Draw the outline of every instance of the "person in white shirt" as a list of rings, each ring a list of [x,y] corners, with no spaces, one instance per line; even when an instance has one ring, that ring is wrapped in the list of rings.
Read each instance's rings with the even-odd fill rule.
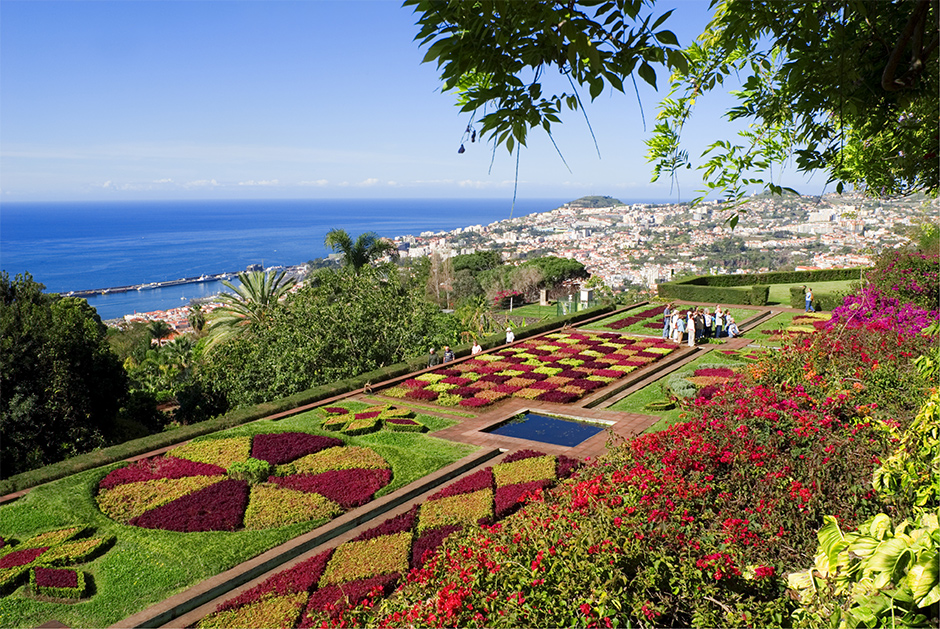
[[[509,344],[513,342],[514,342],[514,334],[511,328],[507,326],[506,331],[506,343]]]
[[[482,351],[482,347],[480,346],[479,342],[475,340],[471,350],[471,355],[475,355],[481,352]]]

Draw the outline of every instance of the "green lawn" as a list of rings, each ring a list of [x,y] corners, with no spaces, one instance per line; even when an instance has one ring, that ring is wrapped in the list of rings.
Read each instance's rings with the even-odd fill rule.
[[[42,602],[24,597],[22,588],[0,600],[0,627],[34,627],[54,619],[73,627],[105,627],[320,525],[325,521],[314,521],[261,531],[186,533],[146,529],[120,524],[100,512],[94,498],[99,480],[121,465],[117,463],[68,477],[36,488],[22,498],[0,508],[0,536],[6,539],[24,540],[37,533],[73,525],[92,527],[96,535],[114,535],[116,544],[99,558],[76,567],[90,575],[96,593],[89,600],[71,605]],[[272,432],[302,431],[340,437],[348,444],[372,447],[389,462],[393,471],[393,481],[379,495],[393,491],[472,452],[473,446],[445,441],[426,434],[382,431],[357,437],[347,437],[318,429],[323,417],[316,410],[283,420],[255,422],[214,435],[239,435]],[[418,415],[416,420],[436,429],[454,423],[437,417]]]
[[[511,312],[507,309],[499,311],[502,314],[511,314],[515,316],[519,316],[532,317],[536,319],[553,318],[557,316],[557,309],[555,304],[544,306],[535,303],[513,308]]]
[[[697,369],[707,364],[726,364],[730,366],[741,365],[741,361],[733,357],[722,354],[719,350],[714,349],[674,372],[613,404],[604,410],[619,411],[637,413],[660,417],[660,421],[648,429],[648,431],[659,431],[679,422],[684,411],[679,408],[663,411],[646,410],[645,406],[649,403],[667,399],[663,392],[666,386],[667,379],[675,375],[690,375]]]
[[[796,317],[806,316],[804,312],[798,312],[786,311],[776,315],[744,333],[741,337],[753,340],[754,344],[766,347],[779,347],[782,343],[774,335],[764,334],[762,330],[778,330],[785,329],[792,324],[793,319]],[[829,317],[828,313],[816,313],[813,317],[821,319]]]
[[[839,281],[833,281],[813,283],[809,285],[815,294],[848,294],[857,288],[858,280],[843,280]],[[800,284],[775,284],[770,286],[768,298],[768,303],[772,305],[782,305],[788,307],[790,306],[790,288],[801,286]]]

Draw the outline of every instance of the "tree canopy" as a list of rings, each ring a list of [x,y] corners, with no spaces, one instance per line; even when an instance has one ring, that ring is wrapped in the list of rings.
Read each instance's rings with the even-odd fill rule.
[[[585,109],[580,90],[586,89],[592,101],[608,87],[624,92],[624,82],[637,76],[655,87],[657,66],[673,71],[671,90],[661,104],[654,135],[648,142],[654,178],[683,168],[700,167],[708,191],[739,198],[753,185],[781,192],[773,171],[794,159],[798,171],[824,170],[833,181],[866,189],[870,194],[901,194],[915,190],[938,191],[938,6],[929,0],[868,1],[848,0],[840,3],[800,0],[713,0],[713,18],[697,41],[682,49],[674,33],[663,28],[672,11],[656,13],[656,4],[636,0],[528,1],[405,0],[417,15],[418,40],[427,50],[424,60],[438,64],[444,89],[457,91],[460,109],[475,116],[468,128],[510,151],[525,143],[528,131],[539,126],[550,135],[563,109]],[[702,94],[722,87],[733,74],[744,86],[734,93],[740,103],[727,112],[727,118],[751,123],[738,140],[718,138],[699,164],[682,148],[681,131]],[[545,78],[552,68],[566,78],[570,90],[552,90]]]
[[[18,275],[11,281],[7,272],[0,273],[0,458],[4,477],[106,445],[119,410],[127,394],[127,377],[117,357],[111,350],[106,337],[106,329],[95,311],[85,300],[43,293],[45,286],[34,281],[29,274]]]
[[[332,229],[325,237],[325,246],[343,254],[343,264],[357,272],[365,266],[387,255],[397,256],[397,249],[393,242],[387,239],[381,238],[374,232],[367,232],[360,234],[354,241],[344,229]]]

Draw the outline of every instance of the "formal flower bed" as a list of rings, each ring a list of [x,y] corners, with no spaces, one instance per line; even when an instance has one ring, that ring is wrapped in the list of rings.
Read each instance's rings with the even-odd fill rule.
[[[395,432],[424,432],[426,427],[414,419],[415,415],[410,409],[398,407],[391,405],[375,405],[358,412],[352,411],[342,406],[325,407],[321,410],[326,416],[322,425],[326,429],[340,432],[350,435],[364,434],[384,428]]]
[[[644,327],[662,330],[663,326],[663,319],[664,306],[657,306],[637,312],[628,314],[609,323],[604,323],[605,327],[616,330],[621,330],[639,323],[643,323]]]
[[[16,545],[7,539],[0,549],[0,595],[6,596],[28,580],[32,594],[56,598],[77,599],[85,594],[84,574],[71,569],[60,569],[59,567],[86,562],[106,551],[115,539],[110,536],[91,537],[88,530],[83,527],[69,527],[36,535]]]
[[[760,333],[771,337],[771,340],[778,341],[785,340],[796,335],[803,335],[812,334],[827,327],[831,314],[827,313],[807,313],[797,315],[793,317],[789,324],[781,328],[764,328],[760,330]]]
[[[366,503],[391,480],[391,470],[387,462],[372,449],[359,447],[346,447],[340,439],[297,432],[287,432],[194,441],[174,449],[164,456],[143,460],[113,471],[99,482],[96,500],[101,511],[113,519],[134,526],[183,532],[273,528],[306,521],[331,518],[343,511]]]
[[[547,456],[539,452],[525,450],[506,457],[502,463],[474,473],[450,484],[410,511],[390,519],[332,550],[326,551],[278,573],[257,586],[220,605],[216,611],[200,620],[197,626],[202,628],[259,626],[270,627],[319,627],[321,623],[335,621],[343,611],[365,599],[381,597],[391,592],[409,571],[420,571],[448,536],[478,523],[489,523],[510,513],[526,498],[570,475],[578,465],[576,460],[561,456]]]
[[[611,333],[586,332],[582,333],[555,333],[520,343],[492,354],[484,354],[472,359],[406,380],[402,384],[382,391],[383,395],[441,404],[441,397],[445,395],[445,405],[451,405],[457,397],[461,406],[471,408],[483,407],[508,397],[560,403],[570,403],[597,389],[624,377],[632,371],[656,361],[675,350],[674,344],[651,338],[633,338]]]

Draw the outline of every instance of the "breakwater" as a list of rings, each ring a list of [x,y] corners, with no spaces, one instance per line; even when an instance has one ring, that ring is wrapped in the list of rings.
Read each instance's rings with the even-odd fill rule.
[[[153,282],[141,284],[71,291],[63,294],[65,296],[84,298],[102,295],[115,294],[135,291],[150,290],[192,284],[230,280],[238,275],[234,272],[226,272],[217,274],[183,278],[158,282]]]

